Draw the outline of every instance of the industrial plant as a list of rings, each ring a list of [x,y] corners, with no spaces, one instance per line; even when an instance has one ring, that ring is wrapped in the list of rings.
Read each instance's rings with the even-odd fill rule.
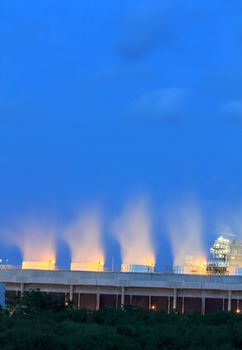
[[[220,235],[214,242],[210,249],[210,253],[207,259],[200,259],[196,257],[190,256],[184,256],[184,266],[174,266],[173,273],[195,274],[206,275],[206,274],[213,275],[242,275],[242,240],[234,240],[227,239]]]
[[[167,312],[174,310],[181,313],[198,311],[203,314],[220,311],[233,311],[239,313],[242,308],[242,241],[233,240],[220,236],[212,244],[207,258],[196,256],[185,256],[183,265],[174,266],[168,272],[160,272],[155,269],[155,263],[153,259],[149,260],[147,255],[142,257],[146,263],[140,263],[141,260],[134,260],[129,263],[123,261],[119,272],[106,268],[104,259],[100,256],[96,259],[84,261],[80,260],[71,262],[69,270],[59,269],[56,265],[55,259],[44,260],[23,260],[21,267],[12,266],[7,264],[0,265],[0,282],[5,284],[7,298],[10,299],[29,290],[38,289],[42,292],[60,294],[64,296],[67,303],[71,302],[75,304],[77,308],[83,308],[94,310],[104,307],[123,308],[128,305],[135,307],[153,310],[163,310]]]
[[[214,241],[207,258],[194,256],[184,256],[184,263],[181,265],[174,265],[170,272],[177,274],[209,275],[242,275],[242,240],[231,240],[220,236]],[[87,271],[100,272],[109,271],[109,269],[105,268],[105,263],[103,258],[99,257],[99,258],[87,261],[74,261],[70,263],[70,271]],[[121,272],[140,273],[155,273],[155,262],[152,260],[151,262],[144,264],[135,261],[132,263],[122,263],[120,270]],[[22,265],[22,269],[26,270],[58,270],[55,260],[50,259],[45,261],[38,260],[40,261],[23,260]]]

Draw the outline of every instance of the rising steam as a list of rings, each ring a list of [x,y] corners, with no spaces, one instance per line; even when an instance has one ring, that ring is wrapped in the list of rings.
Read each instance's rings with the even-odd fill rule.
[[[149,265],[155,263],[155,258],[154,249],[152,244],[151,233],[151,222],[149,213],[148,208],[145,201],[137,201],[137,202],[127,205],[123,213],[114,223],[113,227],[113,231],[121,246],[122,262],[124,264],[136,264]]]
[[[197,205],[193,202],[187,202],[182,204],[179,208],[173,208],[172,212],[168,216],[168,221],[167,219],[169,236],[171,240],[173,256],[173,262],[174,266],[182,266],[184,263],[184,258],[187,256],[191,256],[200,261],[205,260],[206,255],[205,250],[203,246],[202,233],[202,219],[200,211]]]
[[[55,261],[55,232],[53,228],[47,227],[43,227],[35,223],[27,223],[29,224],[22,225],[20,230],[16,233],[11,235],[11,239],[12,243],[18,247],[21,251],[23,256],[23,260],[32,261]]]
[[[96,263],[104,261],[104,254],[102,245],[101,240],[101,224],[99,216],[94,212],[90,212],[86,213],[82,213],[74,223],[68,228],[64,234],[64,237],[70,248],[72,258],[72,262],[79,263]]]

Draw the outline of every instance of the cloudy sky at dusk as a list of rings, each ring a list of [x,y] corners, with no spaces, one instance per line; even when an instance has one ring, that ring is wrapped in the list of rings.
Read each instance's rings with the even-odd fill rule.
[[[202,239],[206,248],[218,233],[233,234],[242,237],[242,0],[188,1],[172,0],[78,1],[50,0],[34,1],[2,0],[0,4],[0,184],[0,257],[8,258],[11,263],[19,263],[21,256],[17,235],[30,222],[49,229],[43,230],[43,241],[51,226],[55,235],[59,265],[66,265],[71,253],[62,235],[83,210],[97,212],[101,223],[106,260],[109,267],[113,256],[117,268],[120,258],[120,247],[112,229],[114,221],[118,222],[131,207],[141,208],[149,219],[146,230],[150,230],[156,253],[157,267],[161,269],[170,264],[173,250],[169,230],[179,225],[181,242],[191,236],[190,229]],[[141,228],[137,224],[137,240]],[[30,241],[32,229],[27,229]]]

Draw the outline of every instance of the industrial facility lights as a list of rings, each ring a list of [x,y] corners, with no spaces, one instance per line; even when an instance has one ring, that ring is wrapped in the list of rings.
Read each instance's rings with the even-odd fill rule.
[[[122,264],[121,267],[121,272],[131,272],[148,273],[154,273],[155,265],[156,264],[152,263],[148,265],[134,264]]]
[[[222,236],[221,236],[217,238],[214,243],[210,250],[210,252],[213,256],[214,258],[226,260],[226,256],[227,256],[230,250],[230,243],[231,243],[229,239],[226,239]]]
[[[25,259],[22,263],[22,269],[42,270],[54,270],[56,269],[56,265],[54,260],[42,261],[25,261]]]
[[[86,263],[72,262],[71,264],[71,268],[70,266],[71,271],[87,271],[92,272],[90,271],[97,272],[103,272],[104,270],[104,262],[102,259],[101,261],[93,262],[84,262]]]

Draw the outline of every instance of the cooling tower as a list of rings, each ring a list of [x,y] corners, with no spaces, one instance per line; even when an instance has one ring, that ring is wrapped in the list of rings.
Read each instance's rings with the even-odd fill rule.
[[[130,272],[147,273],[154,273],[155,264],[146,265],[128,264],[122,264],[121,267],[121,272]]]
[[[47,261],[23,261],[22,264],[22,269],[40,270],[55,270],[56,268],[55,261],[51,260]]]
[[[78,263],[72,262],[71,265],[71,271],[87,271],[92,272],[90,271],[99,272],[103,272],[104,270],[104,262],[100,262],[84,263]]]

